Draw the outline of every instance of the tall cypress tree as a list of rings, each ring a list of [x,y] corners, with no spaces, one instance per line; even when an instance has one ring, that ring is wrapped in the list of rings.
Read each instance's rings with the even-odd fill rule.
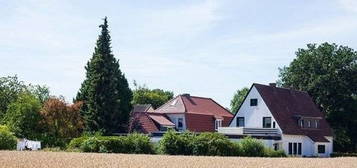
[[[109,34],[107,18],[105,16],[104,24],[100,25],[101,30],[101,34],[99,35],[93,55],[85,67],[86,71],[86,78],[83,82],[76,98],[77,101],[83,101],[83,105],[81,109],[81,113],[85,121],[86,127],[86,131],[102,131],[106,134],[109,134],[117,132],[125,132],[126,130],[131,108],[132,93],[128,85],[128,83],[124,75],[119,68],[119,60],[116,59],[112,53],[111,48],[111,38]]]

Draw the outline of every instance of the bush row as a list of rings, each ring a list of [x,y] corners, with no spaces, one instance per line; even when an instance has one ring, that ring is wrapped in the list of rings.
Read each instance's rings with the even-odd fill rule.
[[[346,153],[334,152],[333,154],[332,152],[330,156],[333,157],[357,157],[357,153]]]
[[[286,157],[285,152],[281,150],[277,151],[270,148],[266,148],[262,142],[258,140],[248,137],[239,142],[232,142],[226,137],[220,134],[216,133],[205,133],[197,134],[188,132],[180,134],[176,132],[172,131],[168,131],[163,137],[159,143],[159,152],[163,154],[176,155],[195,155],[218,156],[238,156],[261,157]]]
[[[166,132],[158,144],[157,149],[155,149],[148,136],[140,134],[131,134],[127,136],[111,136],[85,135],[78,138],[72,139],[68,146],[68,150],[78,149],[83,152],[115,153],[125,153],[148,154],[152,154],[156,153],[174,155],[188,155],[211,156],[238,156],[261,157],[286,157],[284,151],[276,151],[270,148],[266,148],[261,141],[248,137],[239,142],[233,142],[223,135],[216,133],[205,133],[197,134],[189,132],[178,133],[171,130]]]
[[[148,136],[140,134],[131,134],[127,136],[84,136],[71,140],[68,146],[68,150],[79,149],[83,152],[89,152],[110,153],[124,153],[147,154],[151,154],[155,153],[153,145],[152,145]]]

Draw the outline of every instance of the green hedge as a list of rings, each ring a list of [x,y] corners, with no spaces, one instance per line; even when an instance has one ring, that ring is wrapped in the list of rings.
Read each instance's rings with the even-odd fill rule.
[[[178,133],[171,130],[165,133],[163,137],[159,143],[159,150],[162,154],[177,155],[193,155],[216,156],[237,156],[260,157],[287,157],[283,150],[276,151],[270,148],[266,148],[261,141],[248,137],[239,142],[234,142],[230,141],[227,137],[218,133],[205,133],[197,134],[188,132],[182,133]]]
[[[333,154],[332,152],[330,156],[333,157],[357,157],[357,153],[346,153],[334,152]]]
[[[131,134],[127,136],[85,136],[73,139],[69,144],[68,147],[69,150],[79,148],[83,152],[89,152],[110,153],[124,153],[147,154],[151,154],[155,153],[153,145],[152,145],[148,136],[140,134]]]
[[[3,125],[0,125],[0,150],[11,150],[15,149],[17,144],[17,140],[15,136],[14,137],[13,133],[8,129],[9,128]]]

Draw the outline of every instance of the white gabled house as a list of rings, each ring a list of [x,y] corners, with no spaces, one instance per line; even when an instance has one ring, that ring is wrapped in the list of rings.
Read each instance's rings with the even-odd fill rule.
[[[313,156],[324,157],[328,157],[333,151],[333,140],[332,131],[323,114],[317,107],[309,95],[305,92],[289,89],[276,87],[275,84],[265,85],[257,84],[253,84],[239,109],[234,117],[231,121],[228,127],[220,127],[217,131],[235,139],[239,140],[246,136],[251,136],[260,139],[268,146],[277,150],[282,148],[288,155],[295,156],[305,156],[309,157]]]

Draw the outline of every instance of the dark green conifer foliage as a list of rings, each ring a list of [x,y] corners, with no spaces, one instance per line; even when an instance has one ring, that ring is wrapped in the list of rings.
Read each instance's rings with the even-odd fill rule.
[[[83,101],[84,104],[81,109],[81,113],[85,121],[86,131],[94,132],[95,131],[103,131],[104,134],[108,134],[120,132],[126,132],[129,115],[131,108],[132,92],[124,75],[119,68],[119,60],[116,59],[112,53],[111,48],[111,38],[109,34],[107,18],[104,18],[104,24],[98,26],[102,29],[96,44],[95,50],[92,57],[85,67],[86,71],[86,78],[82,84],[75,101]]]

